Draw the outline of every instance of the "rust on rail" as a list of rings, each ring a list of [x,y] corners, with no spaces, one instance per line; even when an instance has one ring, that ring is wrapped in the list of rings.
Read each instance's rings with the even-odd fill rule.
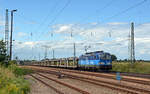
[[[75,90],[83,94],[91,94],[89,92],[85,91],[70,85],[62,82],[54,79],[46,76],[39,73],[36,73],[39,75],[43,77],[56,82],[70,88]]]
[[[59,94],[64,94],[64,93],[55,88],[48,84],[36,77],[32,75],[29,76],[31,76],[40,82],[52,89]]]

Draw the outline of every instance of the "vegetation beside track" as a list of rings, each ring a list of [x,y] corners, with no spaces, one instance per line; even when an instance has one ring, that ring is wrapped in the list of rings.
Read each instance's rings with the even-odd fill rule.
[[[13,65],[10,65],[7,67],[1,65],[0,68],[0,94],[28,94],[30,91],[30,85],[28,81],[24,79],[23,75],[24,77],[24,75],[32,72],[31,70],[20,68],[15,65],[16,64],[11,64]]]
[[[125,72],[138,73],[143,73],[147,74],[150,73],[150,62],[136,62],[133,64],[132,64],[128,62],[115,62],[115,60],[112,64],[112,71]]]
[[[24,69],[17,67],[16,62],[17,61],[7,61],[9,60],[9,56],[6,53],[6,46],[4,41],[2,40],[0,40],[0,94],[28,94],[30,91],[30,85],[28,81],[24,79],[23,75],[27,74],[31,72],[31,70],[25,69]]]

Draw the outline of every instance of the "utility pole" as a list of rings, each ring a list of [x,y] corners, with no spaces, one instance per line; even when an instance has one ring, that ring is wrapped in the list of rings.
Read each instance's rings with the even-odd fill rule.
[[[13,26],[13,13],[17,11],[18,10],[12,10],[11,13],[11,27],[10,40],[10,60],[12,60],[12,38]]]
[[[39,52],[39,62],[41,58],[40,53]]]
[[[55,58],[55,53],[54,49],[52,49],[53,59]]]
[[[131,34],[130,36],[131,32],[129,30],[128,41],[128,61],[131,61]]]
[[[47,47],[45,45],[45,60],[47,57]]]
[[[134,62],[135,64],[135,50],[134,46],[135,48],[134,41],[134,23],[132,21],[131,26],[131,53],[130,56],[132,65]]]
[[[45,48],[44,58],[46,59],[47,58],[47,54],[48,48],[50,48],[52,47],[47,45],[43,45],[41,46]]]
[[[8,54],[9,47],[9,43],[8,39],[9,35],[9,28],[8,15],[8,9],[6,9],[6,13],[5,22],[5,37],[6,49],[6,53],[8,56],[9,52]]]
[[[92,47],[90,46],[85,46],[85,51],[87,54],[87,50]]]
[[[74,42],[74,55],[73,62],[75,66],[76,54],[76,46]]]

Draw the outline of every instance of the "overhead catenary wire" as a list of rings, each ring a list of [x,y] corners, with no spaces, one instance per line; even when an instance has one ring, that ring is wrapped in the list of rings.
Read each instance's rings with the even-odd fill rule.
[[[128,11],[133,9],[145,3],[147,0],[142,0],[142,1],[135,4],[127,8],[122,11],[119,12],[115,14],[110,17],[109,17],[104,20],[108,20],[107,21],[113,18],[125,13],[128,12]],[[102,20],[101,24],[103,22]]]
[[[104,9],[108,8],[111,4],[114,3],[116,0],[112,0],[104,5],[102,8],[97,9],[97,11],[94,12],[99,12],[99,13],[105,10]],[[92,17],[89,15],[83,19],[80,22],[83,22],[84,21],[85,22],[86,20],[88,20],[89,17]],[[71,30],[71,36],[73,36],[72,32],[73,33],[73,29]],[[73,26],[77,26],[78,24],[78,23]],[[93,34],[90,34],[93,35]],[[92,32],[91,32],[92,33]]]
[[[49,24],[50,25],[55,22],[57,18],[61,13],[61,11],[62,13],[64,9],[69,5],[71,0],[68,0],[68,1],[65,5],[57,14],[51,21]],[[99,9],[98,8],[98,12],[100,12],[104,10],[106,8],[110,6],[108,5],[110,5],[115,1],[113,0],[112,0],[106,4],[103,8]],[[72,34],[73,32],[72,33],[73,29],[72,28],[71,35],[72,36],[74,35]],[[88,19],[84,19],[82,20],[86,20]],[[54,35],[52,34],[51,34],[52,36]],[[90,16],[86,17],[87,18]],[[45,31],[44,29],[43,31]],[[41,35],[40,33],[39,35]],[[97,11],[96,10],[96,12],[97,12]],[[42,33],[42,32],[41,31],[41,33]]]
[[[111,7],[109,6],[117,0],[111,0],[110,2],[106,3],[103,7],[96,10],[95,13],[98,13],[96,12],[100,13],[106,9],[106,8]],[[89,17],[91,17],[89,14],[87,17],[81,20],[81,22],[88,20]]]
[[[114,15],[108,18],[108,20],[112,19],[127,12],[131,10],[132,9],[133,9],[138,6],[142,4],[146,1],[148,0],[145,0],[132,6],[122,11],[121,11]],[[53,21],[52,19],[51,22],[49,23],[50,25],[53,24],[57,19],[57,17],[54,17]],[[57,15],[59,16],[58,13]],[[72,33],[71,35],[73,36]],[[114,0],[112,0],[112,1],[113,1]],[[44,30],[43,31],[44,33]],[[91,33],[91,35],[92,35],[92,34]],[[110,34],[110,36],[111,36],[111,35]]]
[[[47,27],[48,27],[54,23],[60,15],[71,2],[71,0],[68,0],[65,4],[58,12],[53,19],[49,22]],[[40,33],[43,33],[43,36],[45,32],[48,33],[44,30],[46,30],[46,28],[42,31],[45,31]]]
[[[19,14],[17,16],[23,20],[27,23],[28,22],[30,24],[36,23],[36,21],[31,18],[26,17],[23,12],[19,12]]]
[[[115,0],[112,0],[105,5],[104,6],[104,7],[97,10],[96,13],[98,10],[99,13],[103,11],[105,9],[109,7],[114,1]],[[86,18],[81,20],[82,23],[85,19],[85,22],[90,16],[89,14]],[[73,30],[72,28],[70,32],[71,32],[70,36],[71,34],[71,38],[73,36],[72,32],[73,34]],[[91,31],[91,36],[93,36],[92,32]],[[79,25],[77,24],[73,25],[75,26]]]
[[[66,4],[64,6],[57,14],[51,21],[49,24],[50,25],[55,22],[58,17],[59,15],[60,17],[60,15],[70,3],[71,1],[72,0],[68,0]]]
[[[94,12],[99,12],[99,13],[103,11],[104,11],[104,9],[108,8],[111,4],[115,2],[117,0],[111,0],[111,1],[107,3],[101,8],[97,9],[98,10]],[[73,27],[71,27],[70,34],[71,38],[74,36],[73,31],[75,30],[71,28]],[[80,21],[81,22],[86,21],[90,16],[89,14],[88,16]],[[72,26],[78,26],[78,23],[77,23]],[[93,35],[91,31],[91,37]],[[66,41],[66,40],[65,39],[65,41]]]
[[[94,28],[99,25],[103,23],[103,22],[107,20],[107,21],[116,17],[129,11],[145,3],[147,0],[142,0],[142,1],[135,4],[125,9],[124,10],[117,13],[103,20],[99,23],[92,27]],[[85,33],[85,32],[84,31],[84,33]]]
[[[39,31],[44,26],[45,22],[47,21],[49,16],[51,16],[55,11],[56,10],[59,3],[59,0],[56,1],[56,3],[54,5],[51,10],[49,11],[49,13],[47,14],[47,16],[45,16],[41,23],[38,25],[38,27],[34,30],[36,32]],[[38,34],[41,35],[41,34]],[[41,33],[39,32],[39,33]]]

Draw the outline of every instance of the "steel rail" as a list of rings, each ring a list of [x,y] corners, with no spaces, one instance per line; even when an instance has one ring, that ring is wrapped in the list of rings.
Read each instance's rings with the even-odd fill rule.
[[[116,90],[120,90],[120,91],[127,92],[127,93],[137,94],[137,93],[130,91],[129,90],[135,90],[135,91],[144,92],[150,94],[150,91],[149,90],[141,89],[140,88],[131,87],[131,86],[125,86],[126,85],[116,84],[116,83],[106,82],[106,81],[96,80],[96,79],[92,79],[93,78],[79,77],[79,76],[75,76],[67,73],[61,73],[67,76],[68,77],[74,79],[85,81],[93,84],[100,85],[104,86],[103,84],[109,84],[109,85],[113,85],[118,87],[122,87],[122,88],[129,89],[129,90],[123,90],[123,89],[119,89],[115,87],[112,87],[112,86],[105,86],[106,87],[112,88]],[[47,71],[44,70],[42,71],[42,70],[39,71],[38,72],[45,72],[46,73],[54,74],[57,75],[59,73],[54,71],[49,71],[49,70]],[[86,81],[86,80],[89,80],[89,81]],[[99,84],[96,83],[99,82]],[[100,83],[103,83],[103,84],[100,84]],[[91,82],[91,81],[93,81]]]
[[[83,79],[71,76],[66,75],[68,76],[66,77],[73,79],[82,81],[90,83],[96,85],[108,88],[114,90],[116,90],[128,93],[133,94],[139,94],[135,92],[134,92],[130,90],[120,88],[112,86],[113,85],[109,85],[105,83],[99,83],[92,81],[90,81]],[[58,72],[51,72],[53,71],[49,72],[51,71],[47,72],[49,71],[45,72],[47,71],[40,71],[42,70],[36,72],[49,73],[54,75],[58,75]]]
[[[75,90],[83,94],[91,94],[89,92],[82,90],[73,86],[68,84],[54,79],[41,74],[42,73],[36,73],[39,75],[43,77],[53,81],[60,84]]]
[[[31,74],[30,76],[42,83],[48,87],[52,89],[59,94],[64,94],[64,93],[55,88],[48,84],[36,77]]]
[[[114,76],[112,76],[100,74],[89,73],[77,71],[70,70],[66,70],[64,69],[63,71],[76,73],[81,74],[93,76],[97,77],[101,77],[111,79],[115,79]],[[129,78],[122,78],[123,81],[125,81],[129,82],[142,84],[146,85],[150,85],[150,81],[138,80],[139,79]],[[58,70],[56,69],[51,69],[54,70]]]

